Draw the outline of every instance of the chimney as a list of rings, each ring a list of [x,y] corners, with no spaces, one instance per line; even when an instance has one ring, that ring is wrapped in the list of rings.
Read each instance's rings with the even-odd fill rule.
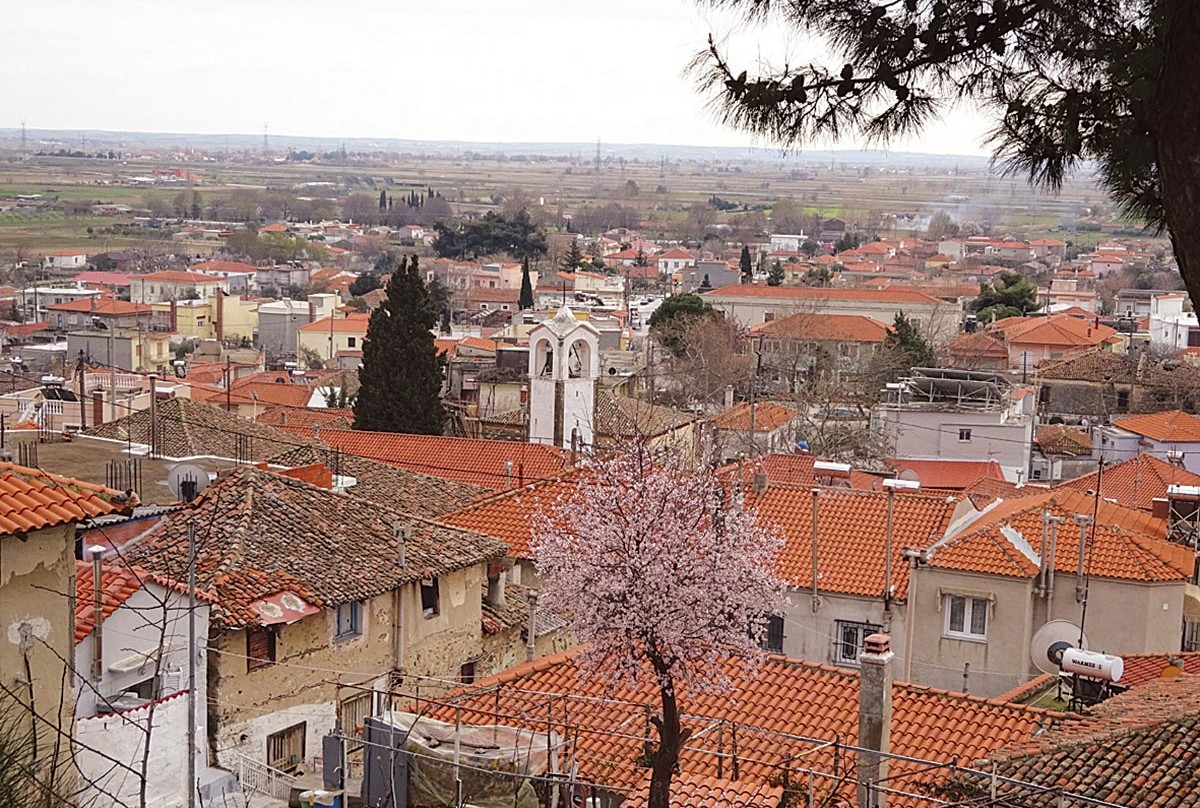
[[[215,318],[215,335],[218,342],[223,341],[223,330],[224,322],[223,303],[225,295],[224,291],[218,286],[215,298],[216,307]]]
[[[88,549],[92,560],[93,592],[93,630],[92,663],[92,680],[99,685],[103,675],[103,653],[102,636],[103,606],[102,595],[103,591],[101,558],[104,550],[103,546],[95,545]]]
[[[756,493],[761,494],[766,492],[769,486],[768,473],[761,471],[756,471],[753,477],[752,490]]]
[[[173,299],[170,302],[170,330],[173,332],[177,332],[178,328],[178,322],[177,301]]]
[[[486,602],[490,605],[497,608],[504,608],[506,602],[504,572],[502,564],[498,562],[488,564],[487,573],[487,583]]]
[[[309,297],[307,304],[308,308],[308,322],[310,323],[315,322],[316,318],[315,305],[314,301]]]
[[[867,636],[864,640],[864,650],[859,656],[860,667],[859,688],[859,716],[857,774],[857,808],[885,808],[887,794],[875,791],[875,785],[888,778],[888,760],[883,756],[890,751],[890,726],[892,718],[892,663],[894,656],[890,648],[890,636],[878,633]]]
[[[535,590],[530,589],[527,593],[528,610],[529,614],[526,642],[526,661],[533,661],[535,657],[536,629],[536,620],[538,595]]]
[[[104,394],[102,390],[94,390],[92,396],[93,422],[97,426],[104,423],[103,413],[104,407]]]
[[[396,522],[393,526],[393,533],[397,548],[397,562],[399,567],[406,568],[406,546],[407,542],[411,537],[411,527],[408,523]]]
[[[734,389],[733,385],[727,385],[724,390],[724,408],[728,409],[732,407],[734,403]]]

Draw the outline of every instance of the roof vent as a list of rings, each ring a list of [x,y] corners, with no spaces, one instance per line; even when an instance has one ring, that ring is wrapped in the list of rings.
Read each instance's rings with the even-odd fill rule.
[[[890,652],[890,639],[889,635],[881,633],[875,633],[864,638],[863,643],[863,653],[868,654],[882,655]]]

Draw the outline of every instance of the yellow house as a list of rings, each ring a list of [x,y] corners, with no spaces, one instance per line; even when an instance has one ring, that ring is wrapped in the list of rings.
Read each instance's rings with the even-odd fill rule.
[[[219,294],[210,298],[152,303],[152,321],[157,327],[174,332],[177,336],[203,340],[207,339],[228,340],[253,340],[258,328],[258,302],[234,296]]]
[[[344,318],[326,317],[299,327],[297,331],[297,357],[302,359],[307,355],[314,354],[330,365],[335,359],[340,351],[361,351],[365,340],[370,315],[366,313],[353,313]]]

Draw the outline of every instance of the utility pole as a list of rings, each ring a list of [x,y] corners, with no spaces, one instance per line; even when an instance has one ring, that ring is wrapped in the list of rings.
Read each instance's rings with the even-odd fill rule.
[[[195,624],[196,602],[196,540],[194,523],[189,521],[188,530],[188,664],[188,705],[187,760],[188,808],[195,808],[196,798],[196,696],[195,692],[196,680],[196,628]]]

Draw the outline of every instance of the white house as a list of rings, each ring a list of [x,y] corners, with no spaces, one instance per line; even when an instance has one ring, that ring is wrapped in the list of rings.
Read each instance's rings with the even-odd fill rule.
[[[1149,330],[1150,343],[1156,347],[1176,351],[1191,347],[1200,346],[1200,325],[1194,312],[1185,311],[1184,307],[1187,297],[1186,293],[1156,294],[1150,298]]]
[[[62,249],[47,253],[42,259],[42,264],[45,269],[81,269],[87,267],[87,253],[72,249]]]
[[[1093,451],[1109,464],[1129,459],[1140,453],[1150,454],[1162,460],[1180,463],[1189,471],[1200,474],[1200,417],[1178,410],[1114,418],[1112,423],[1093,429]]]

